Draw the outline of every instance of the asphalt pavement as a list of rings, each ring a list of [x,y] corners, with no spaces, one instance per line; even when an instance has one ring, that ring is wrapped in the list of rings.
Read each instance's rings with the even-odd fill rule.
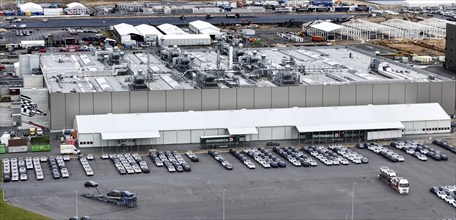
[[[295,21],[303,21],[305,22],[317,19],[327,20],[337,18],[348,17],[353,15],[358,16],[365,16],[364,14],[332,13],[329,14],[317,13],[311,14],[284,14],[262,15],[243,15],[239,18],[227,18],[223,15],[217,16],[211,19],[205,19],[205,16],[187,16],[185,20],[181,20],[178,16],[174,17],[166,17],[162,16],[156,17],[97,17],[73,18],[49,18],[47,22],[42,22],[38,19],[25,19],[19,24],[25,24],[29,28],[65,28],[69,27],[73,28],[80,27],[107,27],[122,23],[132,24],[130,25],[149,24],[158,25],[166,23],[183,26],[187,25],[189,22],[197,20],[204,20],[215,25],[220,25],[221,23],[230,24],[239,24],[246,20],[248,20],[256,24],[262,24],[281,23],[289,21],[291,19],[295,19]],[[7,28],[12,24],[10,23],[1,23],[0,27]]]
[[[168,173],[165,168],[155,166],[149,158],[143,156],[151,169],[151,174],[141,174],[119,175],[111,161],[98,158],[90,162],[95,174],[92,178],[84,175],[80,162],[74,159],[67,163],[71,175],[69,179],[53,180],[50,174],[49,165],[42,163],[46,180],[36,182],[34,175],[30,173],[30,180],[26,182],[2,183],[0,187],[4,189],[7,202],[58,219],[67,219],[76,213],[76,194],[88,193],[83,186],[84,181],[94,180],[100,184],[100,190],[104,193],[111,189],[128,190],[138,195],[138,207],[130,209],[77,196],[79,216],[88,215],[95,219],[221,219],[225,208],[225,219],[340,219],[351,218],[353,191],[354,183],[354,219],[443,219],[456,217],[456,209],[429,192],[430,186],[456,185],[456,155],[441,149],[449,156],[449,161],[440,162],[431,160],[423,162],[403,153],[406,161],[402,163],[392,163],[367,150],[355,149],[370,160],[369,164],[341,166],[325,166],[318,162],[318,166],[309,168],[293,167],[288,162],[286,168],[266,169],[259,166],[254,170],[250,170],[231,155],[222,153],[225,158],[233,164],[234,170],[230,171],[226,170],[208,154],[198,154],[200,162],[194,163],[187,159],[193,170],[188,173]],[[376,178],[381,165],[388,165],[400,176],[407,178],[410,182],[410,195],[400,195]]]

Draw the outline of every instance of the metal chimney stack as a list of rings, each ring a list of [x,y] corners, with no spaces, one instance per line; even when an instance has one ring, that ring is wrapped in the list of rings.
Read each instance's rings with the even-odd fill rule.
[[[229,49],[229,70],[232,70],[233,66],[233,55],[234,57],[233,51],[234,53],[233,48],[233,46],[230,46]]]

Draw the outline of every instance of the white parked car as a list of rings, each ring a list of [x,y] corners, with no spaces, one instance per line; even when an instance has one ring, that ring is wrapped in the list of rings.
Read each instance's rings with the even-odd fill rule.
[[[40,159],[41,162],[46,162],[47,161],[47,157],[45,156],[41,156]]]
[[[427,157],[426,156],[422,154],[418,154],[417,157],[419,160],[423,161],[427,161]]]
[[[446,196],[444,199],[446,202],[451,203],[455,202],[454,198],[451,196]]]
[[[447,195],[446,196],[445,192],[441,191],[437,191],[436,195],[440,198],[442,199],[446,199],[445,198]]]
[[[399,155],[396,156],[396,157],[399,162],[404,162],[405,160],[405,158],[403,156]]]
[[[92,154],[88,154],[86,158],[88,160],[93,160],[94,158]]]
[[[63,158],[64,161],[70,161],[70,156],[68,155],[64,155]]]
[[[25,174],[21,174],[20,176],[20,180],[23,181],[27,181],[28,179],[27,175]]]
[[[36,172],[36,176],[37,180],[43,180],[44,179],[44,175],[43,175],[42,171],[40,172]]]
[[[67,169],[68,168],[62,168],[61,171],[62,178],[68,178],[69,177],[69,173]]]
[[[93,176],[94,174],[92,169],[86,169],[86,175],[89,176]]]

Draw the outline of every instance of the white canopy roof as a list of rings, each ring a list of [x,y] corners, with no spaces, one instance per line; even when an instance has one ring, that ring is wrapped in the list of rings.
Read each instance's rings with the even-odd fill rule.
[[[157,132],[164,131],[210,129],[226,129],[233,134],[255,134],[257,127],[295,126],[301,132],[341,130],[399,129],[404,127],[401,122],[439,120],[444,121],[451,120],[439,104],[435,103],[420,104],[376,105],[332,107],[297,108],[241,110],[208,111],[188,112],[174,112],[131,114],[78,115],[75,120],[78,131],[82,134],[87,133],[101,133],[104,139],[114,138],[113,136],[125,138],[143,138],[147,137],[151,138],[158,137]]]
[[[21,4],[19,7],[22,12],[42,12],[43,10],[42,6],[39,5],[35,3],[29,2],[24,4]]]
[[[136,28],[132,25],[124,23],[122,23],[120,24],[114,25],[114,29],[120,34],[118,35],[125,35],[132,34],[141,35]]]
[[[135,26],[136,30],[143,36],[149,35],[162,36],[163,34],[156,28],[152,26],[146,24],[143,24]]]
[[[327,21],[316,24],[310,26],[313,28],[327,32],[330,32],[341,28],[344,26],[339,25],[329,22],[325,22]]]
[[[254,127],[248,127],[244,128],[228,128],[228,131],[230,135],[237,135],[254,134],[258,134],[258,132],[256,128]]]
[[[193,26],[195,28],[199,30],[208,29],[212,29],[214,31],[220,32],[220,29],[213,25],[207,22],[199,20],[195,20],[197,21],[190,22],[189,25],[189,26]]]
[[[147,132],[112,132],[114,133],[105,132],[101,133],[102,139],[105,140],[109,140],[128,139],[139,139],[152,138],[156,138],[160,137],[159,132],[157,131],[149,131]]]
[[[161,31],[167,35],[185,35],[189,33],[187,33],[178,27],[174,25],[166,23],[158,26],[156,27],[161,30]]]
[[[85,8],[87,7],[82,4],[77,2],[73,2],[68,4],[67,3],[67,8],[73,9],[76,8]]]

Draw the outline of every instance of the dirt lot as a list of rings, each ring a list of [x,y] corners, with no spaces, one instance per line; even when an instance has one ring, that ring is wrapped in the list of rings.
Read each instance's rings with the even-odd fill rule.
[[[445,40],[439,39],[425,39],[423,40],[386,40],[376,41],[375,44],[377,44],[401,51],[403,51],[406,53],[421,55],[440,56],[444,55]]]

